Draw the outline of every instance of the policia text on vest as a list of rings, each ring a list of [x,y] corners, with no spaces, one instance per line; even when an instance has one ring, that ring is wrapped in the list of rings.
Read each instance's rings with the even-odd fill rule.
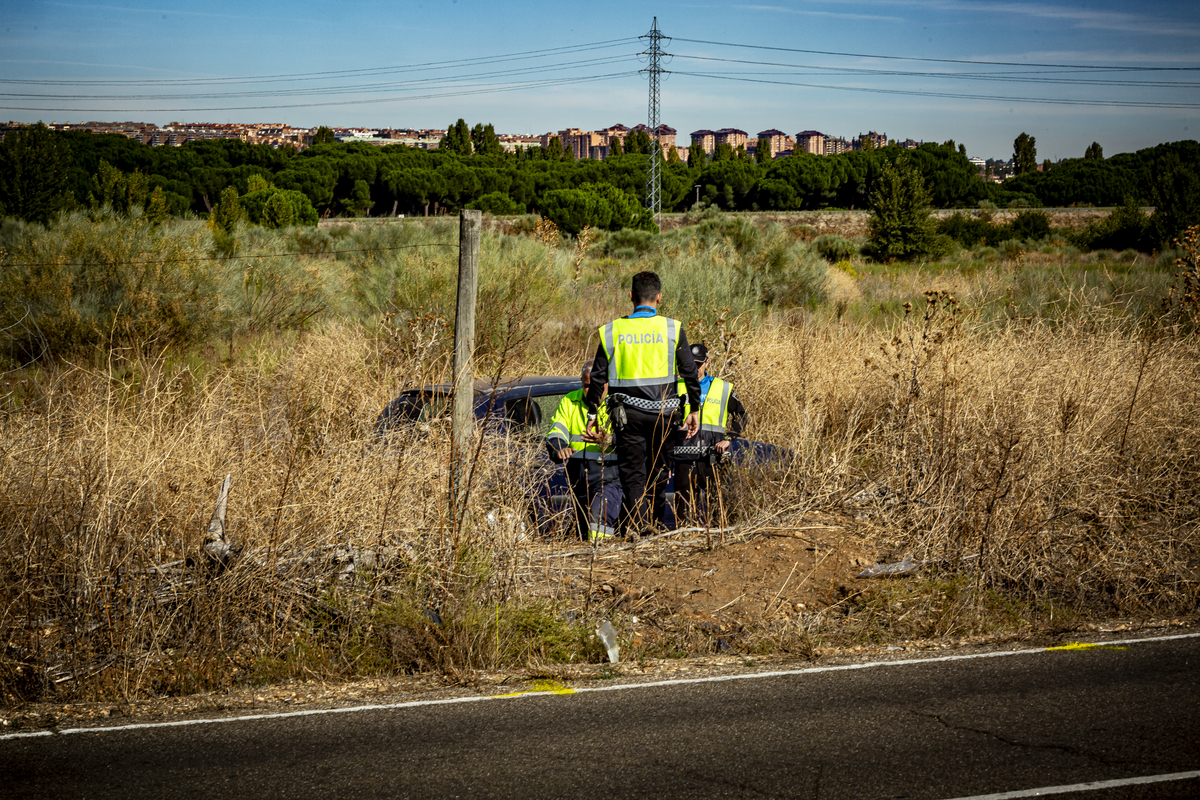
[[[620,526],[626,533],[637,535],[664,521],[668,458],[672,437],[682,422],[689,438],[699,430],[700,389],[695,364],[681,323],[656,313],[662,298],[661,280],[654,272],[641,272],[633,277],[630,298],[634,306],[633,313],[602,326],[586,398],[589,431],[593,428],[604,383],[608,383],[610,415],[614,429],[618,468],[623,495]],[[687,390],[685,398],[681,398],[676,387],[681,381]],[[690,412],[683,418],[684,399]]]

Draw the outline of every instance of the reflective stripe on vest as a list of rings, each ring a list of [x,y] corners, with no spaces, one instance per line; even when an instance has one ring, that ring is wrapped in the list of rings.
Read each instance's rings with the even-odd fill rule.
[[[713,433],[724,435],[727,427],[728,419],[728,404],[732,391],[731,383],[715,377],[711,382],[701,408],[700,432]],[[686,396],[687,391],[685,382],[679,381],[678,386],[678,392],[681,397]]]
[[[679,322],[669,318],[656,316],[652,317],[614,320],[601,328],[599,334],[609,360],[608,375],[610,391],[626,387],[657,386],[676,382],[676,368],[675,353],[678,341]]]
[[[560,401],[547,436],[547,440],[558,440],[562,447],[568,447],[573,451],[570,459],[593,460],[600,460],[602,450],[598,445],[584,441],[583,436],[586,431],[587,410],[583,400],[585,390],[581,389],[565,395]],[[610,431],[607,409],[603,404],[598,409],[597,425],[601,431]],[[604,454],[611,456],[614,451],[611,442]]]
[[[701,420],[701,431],[724,434],[727,426],[728,403],[731,392],[731,384],[723,380],[714,378],[711,384],[702,409]],[[713,403],[715,391],[719,393],[718,402]]]

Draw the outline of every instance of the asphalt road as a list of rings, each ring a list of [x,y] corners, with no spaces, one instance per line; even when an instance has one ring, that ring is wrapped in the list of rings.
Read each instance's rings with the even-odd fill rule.
[[[573,693],[404,706],[361,711],[0,739],[0,797],[27,797],[685,797],[960,798],[1116,780],[1108,789],[1065,791],[1067,798],[1200,798],[1200,638],[1194,635],[1081,650],[1036,650],[1006,655],[897,662],[698,682],[596,685]],[[1162,780],[1161,776],[1191,773],[1190,779]]]

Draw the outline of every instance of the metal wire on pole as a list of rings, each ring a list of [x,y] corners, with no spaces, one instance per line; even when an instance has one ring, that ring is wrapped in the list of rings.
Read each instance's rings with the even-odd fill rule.
[[[647,206],[661,231],[661,178],[662,148],[659,137],[660,119],[660,81],[662,75],[669,72],[662,68],[662,59],[671,55],[664,52],[663,45],[671,41],[669,37],[663,36],[657,25],[657,17],[654,17],[653,26],[649,33],[638,38],[649,40],[648,48],[638,55],[648,57],[648,67],[640,71],[649,75],[649,96],[648,123],[651,146],[649,172],[646,200]]]

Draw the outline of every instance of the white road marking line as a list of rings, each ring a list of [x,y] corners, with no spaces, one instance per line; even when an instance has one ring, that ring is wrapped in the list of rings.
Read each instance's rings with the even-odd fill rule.
[[[0,741],[11,739],[92,733],[96,734],[143,729],[231,723],[247,721],[284,719],[310,716],[458,704],[488,701],[511,700],[560,694],[553,691],[532,691],[519,694],[490,695],[355,706],[199,719],[180,720],[97,727],[19,732],[0,735]],[[759,679],[899,666],[926,664],[1045,653],[1047,648],[1022,649],[820,667],[665,680],[578,688],[571,694],[620,691],[683,685]],[[1100,642],[1098,644],[1114,646],[1200,638],[1200,632],[1165,636]]]
[[[1200,778],[1200,771],[1194,771],[1151,776],[1090,782],[1071,785],[1057,786],[956,798],[952,800],[1010,800],[1016,798],[1036,797],[1048,795],[1100,790],[1138,785]]]

